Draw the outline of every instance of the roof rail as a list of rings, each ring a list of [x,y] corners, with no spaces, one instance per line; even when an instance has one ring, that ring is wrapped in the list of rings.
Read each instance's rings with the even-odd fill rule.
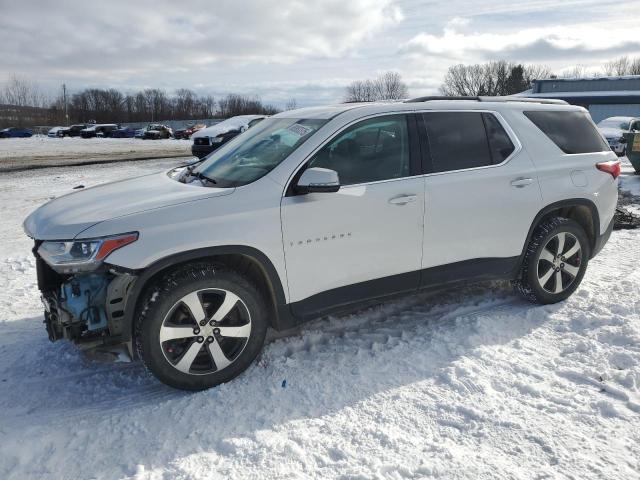
[[[492,102],[518,102],[531,103],[546,104],[567,105],[567,101],[556,99],[534,98],[515,96],[426,96],[407,100],[404,103],[420,103],[420,102],[449,100],[458,101],[462,100],[465,101]]]
[[[426,96],[405,100],[405,103],[416,103],[429,101],[448,100],[462,100],[481,101],[481,97],[477,96]]]

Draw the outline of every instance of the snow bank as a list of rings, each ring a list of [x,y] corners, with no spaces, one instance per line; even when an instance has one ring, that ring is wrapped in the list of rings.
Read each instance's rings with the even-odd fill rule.
[[[4,172],[51,166],[88,164],[95,163],[167,157],[191,156],[190,149],[191,145],[190,141],[169,139],[159,140],[124,139],[100,138],[83,139],[78,137],[58,139],[42,136],[28,138],[6,139],[0,140],[0,173]]]
[[[68,157],[92,154],[129,153],[179,153],[190,154],[190,141],[169,139],[159,140],[145,140],[129,138],[98,138],[84,139],[79,137],[51,138],[44,136],[35,136],[30,138],[0,139],[0,162],[8,158],[26,158],[34,156],[59,156]]]
[[[631,247],[640,239],[640,231],[614,232],[603,252],[591,262],[582,286],[568,302],[552,306],[532,306],[518,299],[502,284],[481,285],[430,295],[417,295],[349,316],[314,321],[296,335],[271,341],[258,362],[234,382],[197,394],[174,391],[159,384],[137,364],[104,364],[91,361],[66,342],[49,343],[43,327],[29,240],[22,235],[20,221],[38,204],[81,183],[87,186],[133,174],[167,168],[176,162],[154,161],[0,175],[0,406],[0,479],[112,478],[147,479],[222,478],[581,478],[640,478],[640,270],[640,250]]]

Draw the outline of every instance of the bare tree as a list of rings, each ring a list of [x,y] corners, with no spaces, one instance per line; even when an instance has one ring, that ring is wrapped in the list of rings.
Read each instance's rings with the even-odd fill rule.
[[[551,74],[547,68],[539,65],[525,65],[508,62],[502,60],[481,64],[467,65],[461,64],[450,67],[447,72],[440,90],[443,95],[450,96],[486,96],[509,95],[521,92],[530,87],[532,81],[538,78],[548,78]]]
[[[637,75],[640,75],[640,57],[632,58],[632,59],[626,56],[624,56],[614,59],[604,64],[603,70],[605,75],[610,76]]]
[[[25,77],[21,77],[13,74],[9,79],[4,88],[4,94],[7,104],[18,106],[33,106],[29,104],[31,97],[31,81]]]
[[[0,123],[19,126],[29,126],[88,122],[94,120],[101,123],[115,123],[175,120],[201,120],[219,116],[226,117],[243,114],[262,114],[269,115],[278,113],[278,109],[271,105],[265,104],[257,97],[230,94],[219,102],[219,111],[216,110],[217,103],[212,95],[200,96],[188,89],[178,89],[170,96],[165,90],[152,88],[130,93],[124,93],[115,89],[88,88],[71,94],[65,103],[66,91],[53,98],[49,99],[36,83],[32,82],[29,78],[13,75],[6,84],[0,84]],[[295,100],[291,99],[289,106],[295,106]]]
[[[402,80],[400,75],[396,72],[389,71],[372,80],[371,79],[355,81],[347,86],[345,92],[345,102],[349,103],[354,102],[368,102],[384,100],[399,100],[408,96],[408,87]]]
[[[374,90],[376,98],[380,100],[399,100],[408,97],[408,86],[403,82],[399,73],[390,71],[381,75],[373,81]]]
[[[230,94],[218,101],[219,115],[224,118],[240,115],[255,114],[260,114],[271,115],[277,113],[278,111],[274,106],[263,104],[259,97],[252,97],[235,94]]]
[[[292,99],[289,99],[285,106],[285,111],[294,110],[297,108],[297,102],[295,98],[290,98]]]
[[[630,67],[630,62],[628,56],[623,56],[605,63],[603,68],[605,75],[610,76],[616,76],[627,75]]]
[[[555,75],[553,73],[546,65],[531,64],[525,66],[524,73],[524,77],[527,84],[527,89],[532,84],[534,80],[543,79],[548,79]]]
[[[2,100],[0,103],[4,103],[13,107],[10,121],[19,126],[40,122],[46,119],[47,114],[41,112],[37,112],[33,109],[44,109],[50,107],[50,101],[46,94],[40,89],[38,85],[27,77],[16,75],[11,75],[2,89],[0,96]]]
[[[346,87],[345,98],[345,102],[349,103],[360,102],[371,102],[376,100],[374,83],[370,80],[365,80],[363,81],[354,81]]]
[[[560,77],[568,79],[571,78],[575,78],[594,77],[598,74],[589,73],[586,66],[582,65],[577,65],[561,73]]]

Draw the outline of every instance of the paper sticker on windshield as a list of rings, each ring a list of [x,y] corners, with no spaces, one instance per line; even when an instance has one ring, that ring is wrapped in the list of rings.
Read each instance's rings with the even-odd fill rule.
[[[299,137],[302,137],[308,134],[312,131],[312,128],[302,125],[296,123],[287,128],[289,129],[288,130]]]

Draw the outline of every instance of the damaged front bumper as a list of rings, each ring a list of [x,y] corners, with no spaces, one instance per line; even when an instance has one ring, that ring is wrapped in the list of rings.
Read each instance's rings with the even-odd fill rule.
[[[52,269],[38,254],[35,250],[38,283],[45,312],[44,321],[50,341],[67,339],[87,347],[122,343],[124,338],[124,318],[128,293],[138,277],[130,272],[122,272],[104,263],[98,270],[92,272],[69,274],[61,274]]]

